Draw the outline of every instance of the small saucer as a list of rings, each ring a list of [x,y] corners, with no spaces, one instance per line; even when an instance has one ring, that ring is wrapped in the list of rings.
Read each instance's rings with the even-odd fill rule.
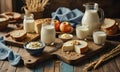
[[[73,37],[73,35],[72,34],[64,33],[59,35],[58,34],[58,38],[59,38],[64,41],[67,41],[72,39]]]

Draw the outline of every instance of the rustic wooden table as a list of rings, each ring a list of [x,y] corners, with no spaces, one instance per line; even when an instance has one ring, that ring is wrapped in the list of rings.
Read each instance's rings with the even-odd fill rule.
[[[25,65],[16,67],[10,65],[8,61],[0,61],[0,72],[86,72],[88,71],[83,71],[83,69],[86,65],[87,64],[94,60],[100,56],[100,54],[97,54],[93,56],[92,57],[83,61],[81,62],[83,63],[78,63],[78,65],[76,66],[71,65],[67,64],[64,62],[60,60],[56,59],[51,59],[42,63],[40,63],[35,67],[32,69],[30,69],[24,66]],[[98,69],[90,71],[88,72],[120,72],[120,56],[119,56],[115,57],[115,58],[108,61],[98,68]],[[12,45],[6,45],[14,51],[21,55],[24,55],[25,50],[23,48],[11,46]],[[4,36],[7,32],[8,33],[9,30],[4,30],[6,31],[2,31],[1,30],[0,35]],[[118,19],[116,20],[119,21],[120,24],[120,19]],[[120,41],[120,39],[117,40]]]

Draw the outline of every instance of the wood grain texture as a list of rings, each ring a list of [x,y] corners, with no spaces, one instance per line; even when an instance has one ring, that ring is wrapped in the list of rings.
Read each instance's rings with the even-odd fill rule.
[[[54,61],[54,65],[55,71],[53,72],[60,72],[60,67],[61,61],[57,60]]]
[[[89,63],[89,59],[85,59],[87,60],[84,60],[77,64],[77,66],[74,66],[74,72],[88,72],[82,69]]]
[[[106,72],[120,72],[114,61],[115,60],[112,60],[110,61],[103,66],[103,71]]]
[[[32,72],[34,71],[30,69],[25,67],[26,66],[19,66],[18,68],[17,66],[16,72]],[[24,55],[25,51],[23,48],[17,47],[20,49],[18,53],[20,55]]]

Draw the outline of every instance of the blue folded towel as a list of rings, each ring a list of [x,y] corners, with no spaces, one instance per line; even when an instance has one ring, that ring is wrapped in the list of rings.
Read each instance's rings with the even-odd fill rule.
[[[20,64],[21,56],[14,52],[9,48],[5,45],[5,42],[2,36],[0,36],[0,60],[3,60],[8,59],[8,61],[9,61],[11,65],[15,66],[19,64]]]
[[[52,14],[52,19],[56,19],[60,21],[61,22],[66,21],[70,22],[73,27],[76,27],[74,26],[81,23],[81,19],[82,19],[84,13],[83,13],[79,10],[77,9],[71,10],[67,8],[63,7],[59,7],[55,12],[52,12],[51,16]]]

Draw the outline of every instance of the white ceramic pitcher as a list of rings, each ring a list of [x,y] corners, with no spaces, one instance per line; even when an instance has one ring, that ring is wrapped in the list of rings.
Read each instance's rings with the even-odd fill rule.
[[[98,4],[96,3],[86,3],[82,5],[85,6],[86,9],[84,15],[82,19],[82,25],[84,25],[88,27],[89,29],[89,35],[92,35],[93,31],[99,28],[100,27],[100,23],[103,21],[104,17],[104,13],[102,9],[98,7]],[[98,14],[99,11],[100,14]],[[99,15],[100,15],[100,16],[99,17]]]

